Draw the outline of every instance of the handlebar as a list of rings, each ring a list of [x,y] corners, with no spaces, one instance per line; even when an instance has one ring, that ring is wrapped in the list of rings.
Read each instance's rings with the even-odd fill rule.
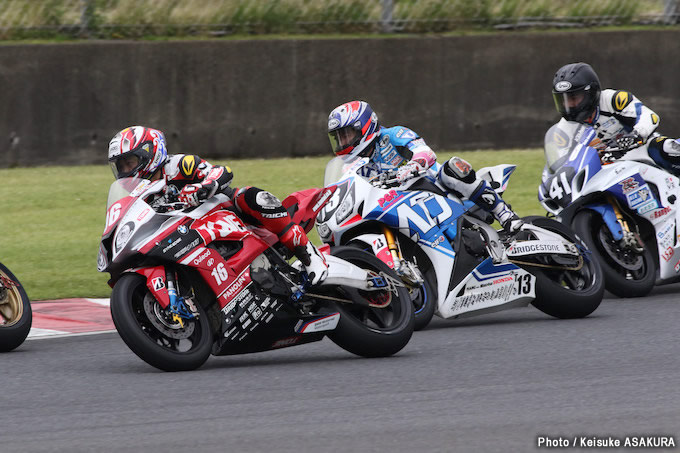
[[[403,185],[405,183],[426,173],[427,169],[420,171],[415,171],[411,172],[409,179],[400,182],[397,178],[397,169],[392,169],[378,175],[370,179],[369,178],[369,183],[375,187],[384,189],[396,187]]]

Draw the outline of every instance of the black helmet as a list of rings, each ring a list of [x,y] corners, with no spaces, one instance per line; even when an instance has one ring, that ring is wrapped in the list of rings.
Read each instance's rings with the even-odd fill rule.
[[[558,111],[562,117],[570,121],[583,122],[589,118],[598,105],[601,91],[601,87],[599,79],[597,75],[590,65],[585,63],[573,63],[564,66],[559,69],[554,76],[552,92],[555,104]]]

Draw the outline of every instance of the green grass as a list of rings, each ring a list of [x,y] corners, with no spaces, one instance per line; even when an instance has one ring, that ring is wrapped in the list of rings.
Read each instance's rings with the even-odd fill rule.
[[[3,0],[0,4],[0,39],[46,39],[63,37],[118,38],[146,39],[153,36],[165,37],[245,34],[250,35],[325,33],[372,33],[381,32],[382,2],[377,0],[89,0],[85,9],[80,0]],[[492,29],[496,24],[512,24],[518,21],[549,19],[594,25],[612,23],[623,25],[638,22],[646,15],[663,13],[664,0],[545,0],[395,0],[392,18],[399,31],[418,33],[436,33],[466,30]]]
[[[108,297],[111,291],[106,283],[109,275],[96,272],[96,260],[99,240],[103,229],[108,188],[113,179],[108,165],[97,166],[0,169],[0,262],[8,266],[23,284],[32,300],[53,299],[72,297]],[[213,163],[229,164],[235,174],[234,186],[252,185],[267,189],[281,198],[297,190],[322,186],[323,172],[329,157],[308,158],[286,159],[217,161]],[[520,215],[545,214],[535,197],[543,165],[543,156],[541,150],[517,150],[503,152],[493,151],[459,152],[455,154],[467,159],[476,168],[504,163],[512,163],[518,166],[510,182],[505,198]],[[454,153],[439,152],[439,161],[443,162]],[[315,243],[320,244],[315,231],[310,235]]]

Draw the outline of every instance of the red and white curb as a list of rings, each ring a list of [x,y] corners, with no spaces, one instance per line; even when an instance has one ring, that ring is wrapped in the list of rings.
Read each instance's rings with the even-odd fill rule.
[[[31,301],[32,315],[32,327],[28,336],[28,340],[78,335],[87,335],[111,332],[115,332],[115,328],[110,314],[109,299],[91,299],[80,298],[76,299]]]

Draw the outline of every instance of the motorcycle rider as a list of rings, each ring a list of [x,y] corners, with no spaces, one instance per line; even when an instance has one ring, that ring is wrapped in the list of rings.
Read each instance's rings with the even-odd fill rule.
[[[562,117],[560,127],[566,130],[568,121],[592,126],[594,132],[581,139],[582,143],[587,144],[601,151],[602,160],[609,163],[624,156],[628,159],[651,159],[658,165],[676,175],[680,175],[680,141],[663,136],[656,131],[660,121],[659,116],[628,91],[611,89],[602,90],[599,78],[591,66],[586,63],[580,62],[565,65],[555,73],[552,85],[552,93],[556,108]],[[614,151],[606,151],[607,148],[619,148]]]
[[[517,231],[522,223],[518,216],[496,193],[484,179],[478,178],[472,166],[460,157],[453,157],[440,166],[436,161],[436,155],[420,136],[413,131],[403,126],[384,127],[380,126],[377,115],[367,102],[354,100],[343,104],[331,111],[328,120],[328,133],[333,152],[347,162],[351,162],[355,159],[366,157],[370,160],[356,171],[362,176],[369,178],[397,169],[396,178],[401,184],[427,170],[436,174],[436,179],[446,188],[458,196],[469,199],[484,210],[491,213],[507,232]]]
[[[232,198],[242,217],[245,221],[265,228],[278,235],[279,239],[303,264],[313,286],[320,283],[327,277],[328,267],[324,257],[311,242],[302,228],[294,223],[278,198],[271,193],[255,187],[229,188],[233,175],[230,167],[213,165],[198,156],[181,154],[168,155],[164,134],[159,130],[141,126],[131,126],[120,131],[110,141],[108,150],[110,164],[115,178],[136,177],[153,181],[164,179],[168,186],[173,186],[180,191],[176,199],[189,206],[195,207],[218,192],[223,193]]]

